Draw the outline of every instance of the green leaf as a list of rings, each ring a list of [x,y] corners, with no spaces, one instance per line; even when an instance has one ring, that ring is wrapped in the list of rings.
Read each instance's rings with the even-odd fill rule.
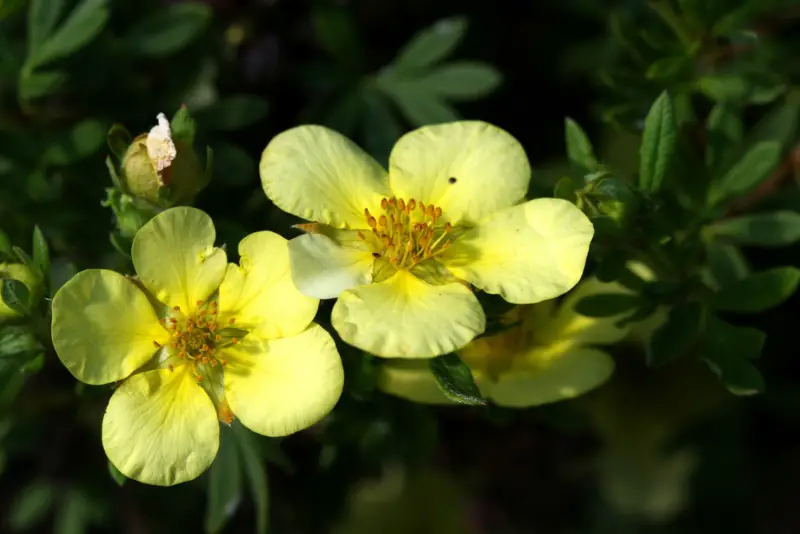
[[[64,4],[64,0],[31,0],[28,12],[28,54],[34,54],[39,47],[52,32],[63,10]]]
[[[416,126],[456,121],[460,119],[456,111],[436,95],[432,93],[422,84],[417,81],[399,81],[391,84],[386,88],[387,83],[381,85],[398,106],[407,120],[412,124]]]
[[[686,56],[679,56],[675,57],[667,57],[661,58],[651,63],[645,73],[645,78],[650,79],[665,80],[679,76],[681,72],[690,62]]]
[[[312,20],[316,37],[324,50],[340,63],[359,70],[363,57],[363,46],[361,41],[359,28],[354,19],[353,13],[343,6],[315,5],[312,14]]]
[[[760,355],[766,336],[763,332],[752,328],[733,326],[711,315],[708,320],[705,329],[703,342],[701,343],[700,352],[702,358],[722,381],[730,392],[737,395],[750,395],[760,393],[764,388],[763,378],[758,370],[750,361]]]
[[[661,187],[662,183],[675,150],[676,142],[676,124],[673,103],[669,95],[665,90],[656,100],[650,109],[646,118],[640,153],[639,185],[644,190],[651,193],[658,191]]]
[[[50,256],[48,244],[38,225],[34,226],[32,249],[33,257],[33,261],[38,267],[45,278],[49,278],[50,266]]]
[[[95,154],[103,145],[107,137],[107,125],[96,119],[86,119],[75,125],[68,133],[57,138],[47,149],[42,157],[48,164],[62,166],[69,165]]]
[[[389,103],[384,95],[375,90],[366,89],[361,92],[364,107],[362,119],[363,123],[363,133],[364,145],[368,152],[387,169],[389,155],[393,146],[402,134],[402,129],[391,108]]]
[[[233,131],[241,129],[257,122],[267,114],[268,106],[266,101],[261,98],[251,95],[234,95],[223,99],[208,108],[197,113],[198,119],[204,130],[213,131]]]
[[[194,141],[196,133],[196,122],[186,105],[182,105],[174,115],[170,122],[170,128],[174,139],[179,140],[191,145]]]
[[[478,62],[463,61],[445,64],[418,79],[419,83],[426,85],[431,93],[445,98],[449,100],[472,100],[484,97],[495,91],[502,81],[502,76],[500,72],[490,65]]]
[[[53,534],[85,534],[93,519],[95,519],[97,514],[96,509],[85,494],[78,489],[70,489],[61,502],[55,515]]]
[[[712,301],[713,306],[719,310],[748,313],[757,313],[779,305],[794,294],[800,281],[800,269],[788,266],[786,267],[779,267],[755,273],[743,279],[721,288]]]
[[[445,355],[431,359],[429,364],[439,387],[448,398],[459,403],[476,406],[484,406],[488,403],[483,397],[473,378],[472,374],[468,366],[455,354]]]
[[[83,0],[79,5],[75,7],[62,25],[48,38],[43,42],[41,46],[34,54],[29,56],[26,63],[27,68],[31,70],[37,67],[58,59],[72,55],[94,39],[104,28],[109,16],[109,11],[107,6],[108,0]]]
[[[553,197],[566,200],[572,203],[576,203],[577,197],[576,192],[577,188],[573,180],[569,177],[565,176],[558,180],[554,188]]]
[[[684,354],[692,347],[700,332],[704,311],[702,305],[697,302],[680,303],[671,309],[665,322],[658,326],[653,332],[647,344],[646,361],[649,366],[658,367],[671,362]]]
[[[31,73],[23,73],[19,81],[18,91],[21,99],[27,101],[34,100],[55,92],[59,90],[66,82],[68,78],[67,74],[62,71],[39,71]]]
[[[165,56],[179,51],[187,46],[202,33],[211,20],[212,11],[209,6],[194,2],[184,2],[167,5],[156,10],[145,11],[149,14],[131,28],[123,38],[132,52],[147,56]]]
[[[641,300],[639,296],[630,294],[620,293],[599,293],[585,297],[578,301],[575,307],[575,311],[580,314],[589,317],[608,317],[618,315],[635,309],[641,304]]]
[[[52,483],[45,481],[38,481],[27,485],[18,495],[13,505],[9,507],[7,520],[10,528],[15,531],[25,530],[34,526],[44,519],[51,509],[57,495],[56,489]]]
[[[219,452],[210,469],[208,483],[208,496],[205,520],[205,533],[214,534],[221,532],[227,522],[236,512],[241,502],[242,496],[242,475],[239,460],[239,453],[230,429],[226,427],[221,427]]]
[[[0,326],[0,359],[7,358],[18,360],[27,360],[32,354],[37,354],[43,350],[42,346],[28,327],[23,325],[7,325]]]
[[[710,113],[707,124],[708,136],[707,148],[705,157],[707,167],[713,170],[717,168],[725,158],[737,148],[741,142],[743,135],[743,125],[740,117],[734,108],[725,104],[717,104]]]
[[[110,460],[107,461],[107,466],[109,474],[113,481],[119,486],[122,487],[127,479],[127,477],[118,470]]]
[[[234,186],[240,186],[249,184],[257,178],[257,167],[255,162],[248,152],[236,145],[229,143],[223,142],[215,145],[214,156],[214,165],[213,169],[216,180]]]
[[[28,315],[30,312],[30,293],[26,285],[17,280],[11,279],[2,279],[0,282],[0,297],[7,306],[20,315]]]
[[[466,18],[460,16],[440,20],[430,27],[424,29],[414,36],[400,51],[398,55],[391,65],[392,69],[398,72],[413,72],[432,65],[450,55],[451,53],[461,41],[467,29],[468,25]]]
[[[49,284],[50,298],[54,297],[59,288],[76,274],[77,274],[78,270],[75,264],[69,261],[56,259],[52,262],[50,271]]]
[[[764,76],[753,76],[743,75],[738,74],[714,74],[702,77],[697,82],[699,90],[714,101],[719,102],[743,104],[747,103],[758,104],[766,104],[776,99],[785,91],[786,87],[779,78]]]
[[[764,141],[755,145],[729,170],[720,179],[712,181],[709,193],[709,201],[712,206],[730,197],[744,194],[756,187],[767,178],[780,161],[781,147],[779,143],[772,141]]]
[[[797,127],[800,116],[800,91],[789,95],[784,101],[773,106],[755,125],[748,136],[748,141],[751,146],[761,141],[773,141],[778,142],[784,150],[793,143],[797,137]]]
[[[253,498],[257,514],[256,522],[257,528],[257,534],[265,534],[268,530],[268,519],[269,499],[266,467],[260,452],[254,434],[235,421],[232,427],[241,455],[242,466],[250,487],[251,494]]]
[[[112,154],[121,162],[132,140],[131,135],[125,127],[121,124],[114,124],[109,130],[106,137],[108,146]]]
[[[760,213],[721,220],[709,227],[710,234],[715,238],[724,240],[739,245],[750,246],[782,247],[793,244],[800,240],[800,213],[787,210],[768,213]]]
[[[591,172],[597,170],[599,165],[594,153],[592,145],[588,137],[576,121],[570,118],[565,118],[565,131],[567,155],[570,162],[576,167],[584,172]]]
[[[709,271],[713,284],[716,288],[720,288],[746,277],[750,274],[750,268],[744,256],[738,248],[734,246],[715,243],[706,243],[706,251],[709,267]]]

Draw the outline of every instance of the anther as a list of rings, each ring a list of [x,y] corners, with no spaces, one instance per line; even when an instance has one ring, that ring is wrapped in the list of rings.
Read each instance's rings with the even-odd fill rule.
[[[453,228],[450,222],[448,222],[445,224],[444,231],[447,233],[451,232]]]
[[[388,200],[385,198],[384,197],[381,201],[381,207],[384,211],[385,210],[388,208]]]
[[[160,348],[163,346],[157,342],[154,339],[153,344],[156,348]]]
[[[385,215],[381,215],[378,221],[379,226],[382,227],[386,227],[387,223],[387,219]]]
[[[218,335],[215,335],[215,341],[219,342],[222,339],[220,335],[216,334]]]
[[[432,205],[428,205],[425,211],[426,215],[430,217],[433,217],[435,210],[434,206]]]
[[[235,345],[236,344],[240,341],[236,338],[232,338],[231,343]]]
[[[436,219],[437,218],[441,217],[442,213],[442,208],[440,207],[436,207],[434,211],[434,215]]]
[[[416,207],[416,202],[413,198],[409,200],[408,205],[408,211],[413,211]]]
[[[377,222],[375,218],[373,217],[369,217],[367,220],[368,225],[373,229],[377,227]]]
[[[366,236],[364,235],[362,231],[358,231],[357,234],[360,240],[366,240]]]
[[[197,300],[195,305],[199,307],[203,305],[203,301],[201,300]]]
[[[223,359],[220,359],[219,362],[221,366],[226,366],[227,364],[227,360]]]
[[[398,204],[398,209],[401,211],[405,211],[405,206],[406,208],[405,202],[403,199],[399,199]]]
[[[174,311],[180,311],[180,307],[177,305],[176,304],[173,308]]]
[[[364,215],[368,220],[371,216],[371,215],[368,208],[365,208],[364,211]]]
[[[174,367],[171,363],[170,365],[169,363],[168,368],[169,369],[171,373],[172,372],[174,371]]]
[[[229,324],[234,324],[236,320],[235,318],[230,318],[229,320]]]

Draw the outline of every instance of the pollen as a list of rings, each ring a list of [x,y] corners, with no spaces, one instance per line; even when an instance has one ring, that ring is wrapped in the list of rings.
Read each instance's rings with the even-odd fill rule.
[[[374,215],[368,209],[364,209],[365,221],[373,233],[358,232],[359,239],[372,245],[373,250],[372,255],[376,258],[384,258],[400,269],[409,269],[423,261],[437,256],[451,246],[454,238],[454,229],[450,222],[442,222],[443,211],[441,207],[413,199],[393,198],[382,198],[380,205],[383,213]]]
[[[202,381],[202,366],[216,367],[225,365],[225,361],[219,358],[219,349],[227,344],[235,343],[239,340],[227,337],[216,332],[225,325],[218,326],[217,319],[218,305],[216,301],[198,301],[196,303],[196,311],[192,316],[176,318],[172,317],[160,321],[161,325],[170,332],[172,337],[169,344],[172,349],[172,355],[182,362],[190,365],[193,373],[198,382]],[[227,321],[232,325],[236,320],[232,318]],[[160,349],[160,344],[154,341],[154,345]],[[173,365],[169,364],[168,369],[173,370]],[[173,310],[180,311],[176,305]]]

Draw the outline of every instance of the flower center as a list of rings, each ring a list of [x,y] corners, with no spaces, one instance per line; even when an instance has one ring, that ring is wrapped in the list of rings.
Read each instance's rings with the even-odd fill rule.
[[[384,197],[381,201],[381,208],[383,212],[376,217],[366,207],[364,211],[366,222],[372,232],[372,238],[363,231],[358,233],[360,239],[372,242],[374,247],[373,256],[385,258],[398,268],[409,269],[423,261],[434,257],[446,250],[452,243],[452,238],[446,237],[454,231],[452,225],[448,222],[441,224],[442,208],[432,204],[426,205],[413,199],[407,200],[394,198],[388,199]]]
[[[197,301],[197,310],[194,315],[183,318],[168,317],[160,320],[161,324],[173,334],[169,345],[178,359],[191,365],[193,373],[198,382],[202,382],[202,373],[198,371],[198,366],[223,367],[227,365],[227,361],[219,357],[217,349],[229,345],[238,343],[239,338],[235,337],[237,330],[232,334],[231,329],[221,328],[217,320],[218,306],[217,301]],[[174,306],[173,311],[180,312],[180,307]],[[231,318],[228,322],[232,326],[236,320]],[[173,365],[169,364],[169,369],[173,371]]]

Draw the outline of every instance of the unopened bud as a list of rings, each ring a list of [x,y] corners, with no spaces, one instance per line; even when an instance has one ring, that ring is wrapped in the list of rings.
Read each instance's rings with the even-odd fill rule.
[[[0,280],[7,279],[15,280],[20,282],[28,289],[28,302],[24,303],[30,308],[40,297],[43,289],[42,282],[26,265],[19,263],[0,263]],[[0,296],[0,322],[8,318],[21,317],[19,313],[7,305]]]

